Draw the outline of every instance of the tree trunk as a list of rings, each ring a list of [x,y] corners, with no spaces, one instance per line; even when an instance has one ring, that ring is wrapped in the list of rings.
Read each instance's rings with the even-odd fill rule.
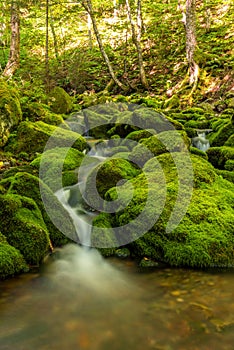
[[[47,92],[51,91],[50,90],[50,78],[49,61],[49,0],[46,0],[46,30],[45,47],[45,83]]]
[[[186,34],[186,57],[188,62],[189,68],[189,75],[190,85],[195,84],[196,84],[198,79],[199,73],[199,68],[197,64],[194,59],[194,55],[196,47],[196,0],[186,0],[186,20],[185,24]]]
[[[102,41],[97,25],[95,17],[92,6],[92,4],[91,0],[82,0],[82,5],[91,17],[93,28],[99,47],[100,51],[107,66],[112,79],[122,90],[126,90],[127,88],[126,86],[122,84],[116,76],[114,72],[110,61],[108,56],[105,51]]]
[[[138,63],[140,74],[140,79],[142,84],[145,89],[149,88],[144,68],[144,64],[143,59],[141,46],[140,42],[141,38],[141,30],[142,26],[141,13],[141,0],[137,0],[137,27],[138,29],[136,33],[136,29],[135,24],[132,17],[131,7],[130,6],[129,0],[126,0],[126,5],[128,17],[131,27],[132,36],[132,40],[136,48],[138,57]]]
[[[11,6],[11,24],[10,22],[11,29],[11,36],[10,51],[8,61],[5,68],[3,72],[3,76],[7,77],[11,77],[15,72],[18,69],[20,61],[20,25],[19,6],[18,1],[12,1]]]

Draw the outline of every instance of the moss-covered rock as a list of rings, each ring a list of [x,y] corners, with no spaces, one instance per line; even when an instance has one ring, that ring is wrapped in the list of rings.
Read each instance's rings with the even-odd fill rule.
[[[207,160],[208,160],[208,157],[206,152],[204,152],[201,150],[195,147],[190,146],[190,151],[191,153],[199,156]]]
[[[216,173],[224,179],[225,179],[233,183],[234,183],[234,171],[223,170],[217,169],[216,168]]]
[[[128,139],[138,142],[142,139],[145,138],[152,137],[150,136],[155,135],[156,131],[152,129],[148,129],[150,130],[140,130],[134,131],[130,133],[126,136],[126,139]]]
[[[76,183],[78,179],[77,173],[73,171],[77,169],[80,165],[84,157],[84,154],[76,149],[70,148],[57,147],[47,151],[40,155],[31,162],[31,167],[39,170],[41,163],[40,175],[43,180],[50,188],[54,192],[63,186],[71,185]],[[59,184],[59,178],[62,178]]]
[[[37,265],[44,259],[49,247],[49,235],[40,211],[34,200],[30,198],[12,194],[7,194],[5,195],[0,195],[0,214],[2,219],[0,223],[0,231],[6,236],[8,243],[20,251],[27,263],[33,265]]]
[[[91,207],[102,209],[102,199],[104,199],[105,194],[109,189],[118,185],[120,180],[124,181],[132,178],[139,174],[140,170],[133,165],[132,163],[125,159],[111,158],[98,165],[92,170],[88,176],[86,184],[85,197]]]
[[[50,125],[40,121],[34,123],[25,121],[19,125],[16,139],[7,148],[8,150],[16,152],[20,152],[22,151],[27,152],[30,154],[37,152],[42,152],[48,140],[50,139],[51,148],[58,147],[72,147],[82,151],[86,148],[86,142],[84,138],[80,135],[71,131],[63,129],[63,128]]]
[[[1,241],[1,233],[0,235],[0,280],[3,279],[14,276],[20,273],[26,272],[28,271],[28,267],[22,255],[17,249],[10,245],[5,241]]]
[[[147,161],[151,158],[167,152],[175,152],[182,151],[189,148],[190,142],[185,131],[167,130],[169,131],[160,132],[159,134],[151,136],[146,139],[141,139],[139,145],[135,146],[129,157],[131,161],[141,166]]]
[[[234,147],[234,134],[232,135],[231,135],[225,143],[224,146]]]
[[[64,208],[57,198],[49,188],[37,177],[27,173],[18,173],[13,176],[1,181],[0,185],[7,189],[7,193],[13,195],[20,195],[34,200],[40,210],[42,216],[51,241],[54,247],[61,246],[71,241],[61,232],[66,232],[69,237],[73,237],[75,230],[71,219]],[[42,196],[48,207],[50,207],[50,213],[48,213],[42,200]],[[51,220],[50,215],[56,217],[57,227]],[[10,221],[10,215],[9,218]]]
[[[222,120],[221,118],[220,124],[216,124],[211,127],[216,131],[210,133],[208,136],[209,141],[212,147],[216,147],[223,146],[224,144],[229,138],[231,136],[234,134],[234,126],[230,119],[227,121],[226,119]]]
[[[225,169],[225,165],[228,160],[233,160],[234,158],[234,147],[224,146],[222,147],[212,147],[207,150],[208,159],[211,164],[215,167],[222,170],[223,169]]]
[[[10,133],[14,127],[18,125],[22,119],[22,113],[19,98],[17,91],[13,88],[9,86],[2,79],[0,82],[1,85],[0,90],[0,147],[4,146],[8,140]]]
[[[215,174],[214,168],[205,160],[196,156],[191,156],[194,172],[194,181],[195,185],[191,200],[188,206],[186,214],[177,226],[170,232],[166,231],[167,223],[173,210],[178,193],[177,174],[176,168],[172,164],[171,154],[163,154],[150,160],[144,167],[144,173],[148,174],[147,179],[141,174],[120,187],[118,193],[112,188],[106,194],[107,200],[116,200],[117,194],[121,204],[128,196],[128,192],[135,188],[131,202],[126,207],[120,206],[111,220],[118,228],[134,221],[146,207],[145,220],[149,221],[156,214],[161,213],[160,217],[153,224],[150,230],[142,236],[128,245],[132,255],[139,257],[145,257],[177,266],[208,267],[226,267],[234,263],[234,232],[233,225],[234,213],[233,206],[234,194],[232,185]],[[157,165],[159,161],[164,171],[166,182],[166,203],[159,201],[163,198],[161,169]],[[152,197],[152,205],[145,206],[150,189]],[[177,164],[184,161],[184,156],[178,152]],[[143,229],[146,225],[146,222],[137,222]],[[126,226],[122,234],[127,234]],[[183,203],[179,204],[183,210]],[[186,177],[186,168],[183,173]],[[184,187],[185,194],[187,189]],[[131,237],[134,238],[134,232]]]
[[[72,107],[73,104],[72,99],[66,92],[66,91],[62,89],[63,88],[57,86],[50,92],[48,102],[52,111],[58,114],[67,114],[71,111]]]

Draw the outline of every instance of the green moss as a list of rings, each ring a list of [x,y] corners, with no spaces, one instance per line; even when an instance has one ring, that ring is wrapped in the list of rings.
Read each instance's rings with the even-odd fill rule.
[[[197,120],[190,120],[184,124],[184,127],[187,128],[205,129],[208,129],[210,126],[210,122],[206,120],[201,121]]]
[[[208,159],[211,164],[215,167],[222,170],[225,166],[225,163],[229,160],[233,160],[234,158],[234,150],[232,147],[224,146],[222,147],[212,147],[207,150]]]
[[[177,266],[190,266],[194,267],[215,266],[225,267],[234,262],[234,233],[233,226],[234,212],[233,208],[234,188],[230,183],[217,176],[212,166],[205,160],[200,157],[191,155],[194,172],[194,185],[193,194],[185,216],[172,232],[165,232],[166,226],[173,209],[178,194],[177,171],[170,154],[163,154],[148,161],[143,170],[148,175],[146,179],[143,173],[119,188],[118,194],[113,187],[106,194],[107,200],[114,200],[118,197],[120,201],[120,206],[109,222],[120,227],[134,221],[142,211],[146,210],[145,218],[147,222],[162,210],[159,219],[155,221],[150,230],[141,237],[129,244],[129,248],[133,256],[145,257]],[[159,161],[164,171],[166,182],[166,201],[163,206],[163,186],[161,170],[157,165]],[[134,191],[132,199],[128,205],[122,207],[131,190],[133,185]],[[183,154],[177,153],[176,165],[180,161],[183,167],[184,158]],[[136,223],[143,231],[146,224],[144,220]],[[152,203],[145,208],[147,196]],[[183,170],[186,178],[186,163]],[[182,210],[184,203],[179,203]],[[185,186],[184,191],[188,191]]]
[[[20,251],[28,264],[37,265],[40,263],[47,253],[49,246],[49,237],[48,232],[39,209],[35,202],[31,199],[26,197],[10,194],[0,195],[0,212],[2,219],[0,224],[0,228],[3,234],[6,236],[8,243]]]
[[[220,125],[219,128],[217,126],[217,131],[208,134],[208,138],[212,147],[214,147],[223,146],[224,144],[229,138],[231,136],[234,134],[234,126],[231,121],[227,121],[229,122]]]
[[[177,95],[173,95],[173,96],[164,102],[163,107],[164,109],[169,110],[177,108],[180,108],[180,100],[178,96]]]
[[[72,107],[73,104],[72,99],[66,92],[66,91],[62,89],[63,88],[57,86],[50,92],[48,102],[52,111],[58,114],[67,114],[71,111]]]
[[[126,136],[126,139],[130,139],[137,142],[144,138],[146,138],[150,137],[156,133],[155,130],[151,129],[147,130],[140,130],[134,131],[130,133]]]
[[[113,231],[111,227],[111,214],[101,213],[96,217],[95,217],[92,223],[93,226],[91,238],[91,245],[94,247],[98,248],[98,249],[103,256],[107,257],[112,256],[115,254],[116,248],[116,239],[114,235]],[[102,228],[104,229],[106,230],[102,230]]]
[[[234,172],[234,159],[231,159],[226,161],[224,166],[225,170],[232,171]]]
[[[84,138],[78,134],[74,132],[39,121],[34,123],[25,121],[20,124],[18,129],[17,136],[17,140],[14,140],[14,144],[9,144],[8,150],[19,152],[23,151],[31,154],[37,152],[42,152],[47,142],[50,138],[51,147],[72,147],[82,151],[86,148],[86,142]]]
[[[206,152],[204,152],[195,147],[190,146],[190,152],[195,155],[199,156],[205,159],[206,160],[208,160],[208,156],[207,156]]]
[[[216,173],[222,177],[222,178],[227,180],[233,183],[234,183],[234,173],[233,171],[223,170],[216,169]]]
[[[17,91],[2,80],[1,79],[0,94],[0,147],[3,147],[6,143],[9,137],[10,133],[13,128],[17,126],[22,119],[22,113],[18,95]]]
[[[84,157],[84,154],[76,149],[70,148],[57,147],[43,153],[43,154],[34,159],[31,163],[31,167],[39,170],[40,165],[42,161],[42,166],[40,171],[40,175],[43,180],[50,188],[54,192],[58,190],[62,186],[60,185],[70,183],[72,184],[77,182],[77,177],[78,175],[70,171],[77,169],[80,165]],[[62,177],[61,183],[57,180]]]
[[[106,192],[111,188],[116,186],[121,180],[125,180],[130,179],[134,177],[139,174],[139,170],[127,160],[125,159],[110,158],[105,161],[92,170],[87,179],[85,197],[90,205],[90,206],[94,205],[94,207],[98,208],[102,207],[102,202],[101,198],[104,198]]]
[[[224,146],[234,147],[234,134],[232,135],[231,135],[225,143]]]
[[[74,227],[72,221],[65,210],[62,205],[49,188],[40,180],[36,177],[30,174],[26,173],[17,173],[15,176],[1,181],[0,184],[6,188],[9,194],[15,194],[27,197],[33,199],[39,208],[53,245],[56,246],[60,246],[65,244],[70,241],[62,232],[67,232],[70,237],[73,237]],[[50,209],[50,215],[57,218],[59,229],[54,225],[49,216],[42,201],[42,195]],[[66,216],[66,220],[62,219]]]
[[[22,255],[17,249],[5,242],[0,241],[0,280],[3,279],[10,277],[23,272],[27,272],[28,271],[28,267]]]

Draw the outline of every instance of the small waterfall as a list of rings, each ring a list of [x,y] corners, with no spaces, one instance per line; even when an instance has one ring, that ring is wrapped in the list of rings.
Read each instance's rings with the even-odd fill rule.
[[[55,194],[58,199],[62,204],[69,214],[73,222],[76,232],[76,242],[84,246],[91,247],[91,240],[92,222],[97,213],[92,210],[83,199],[82,195],[85,191],[86,181],[89,174],[96,166],[106,159],[106,154],[108,147],[108,143],[101,142],[103,143],[94,144],[90,149],[88,153],[89,157],[88,165],[82,165],[82,168],[79,174],[79,180],[77,184],[58,190]]]
[[[197,130],[197,137],[192,138],[192,145],[197,148],[204,152],[208,150],[210,146],[209,140],[207,139],[206,138],[206,134],[212,130],[208,129],[205,129],[203,130]]]

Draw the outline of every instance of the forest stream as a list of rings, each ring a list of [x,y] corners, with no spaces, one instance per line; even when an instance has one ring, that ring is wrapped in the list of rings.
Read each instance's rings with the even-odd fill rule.
[[[68,245],[57,252],[54,259],[50,257],[39,272],[24,274],[18,277],[0,283],[0,350],[58,350],[63,349],[118,350],[131,349],[184,350],[208,350],[212,349],[225,350],[233,350],[234,338],[234,282],[233,273],[225,272],[216,272],[186,269],[160,268],[142,272],[132,260],[123,260],[115,258],[103,259],[96,250],[83,248],[76,245]]]

